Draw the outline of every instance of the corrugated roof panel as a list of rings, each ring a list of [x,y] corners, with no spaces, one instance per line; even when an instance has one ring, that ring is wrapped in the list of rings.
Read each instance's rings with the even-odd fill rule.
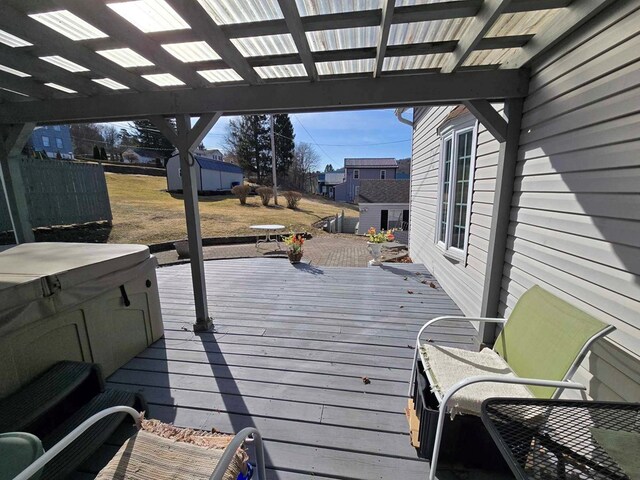
[[[54,11],[35,14],[30,14],[29,16],[57,32],[75,41],[109,37],[105,33],[78,17],[74,14],[67,10]]]
[[[85,67],[60,56],[55,55],[53,56],[48,56],[38,57],[42,60],[57,66],[70,72],[76,73],[77,72],[85,72],[90,70]]]
[[[543,30],[564,9],[553,9],[551,10],[524,12],[501,15],[485,36],[488,37],[535,34]]]
[[[117,49],[103,50],[95,52],[119,65],[126,68],[148,66],[153,66],[154,64],[145,58],[129,48],[119,48]]]
[[[15,94],[21,96],[25,97],[29,97],[29,95],[17,91],[2,87],[0,87],[0,91],[1,90]]]
[[[384,59],[383,68],[384,71],[411,70],[441,68],[446,60],[449,53],[441,53],[439,54],[420,55],[397,57],[387,57]]]
[[[207,80],[212,83],[220,83],[240,81],[243,79],[235,70],[231,69],[215,69],[213,70],[201,70],[197,72]]]
[[[276,0],[198,0],[199,3],[215,22],[218,25],[263,21],[284,18]]]
[[[346,60],[342,61],[320,62],[316,63],[316,66],[320,75],[334,75],[373,72],[375,59],[360,59],[358,60]]]
[[[164,0],[135,0],[131,1],[112,3],[108,4],[109,7],[143,32],[145,33],[189,29],[191,28],[182,17]]]
[[[303,64],[291,64],[287,65],[268,66],[260,67],[255,67],[255,71],[264,79],[277,78],[285,78],[302,77],[307,76],[307,74]]]
[[[340,50],[344,49],[374,47],[376,46],[380,28],[375,25],[370,27],[363,27],[306,32],[310,47],[312,51]]]
[[[97,79],[93,79],[91,80],[106,87],[112,90],[119,90],[128,89],[130,88],[126,86],[109,78],[101,78]]]
[[[291,34],[283,34],[281,35],[272,35],[253,37],[239,38],[231,39],[232,43],[236,46],[243,56],[248,57],[275,55],[293,53],[298,53]]]
[[[27,73],[12,68],[4,65],[0,64],[0,71],[3,71],[17,76],[20,77],[26,78],[27,77],[31,77],[31,75]]]
[[[48,87],[53,88],[66,93],[73,94],[77,93],[77,91],[71,89],[60,85],[55,83],[50,82],[48,83],[43,84]]]
[[[20,47],[31,46],[31,43],[18,37],[3,30],[0,30],[0,42],[9,46],[13,48]]]
[[[191,42],[168,44],[163,44],[162,47],[179,60],[186,63],[197,62],[212,60],[217,60],[221,58],[205,41],[197,41],[195,42]]]
[[[472,17],[464,18],[419,22],[396,24],[391,25],[389,37],[389,45],[396,45],[455,40],[459,40],[470,24],[473,19]]]
[[[463,64],[464,66],[497,65],[501,64],[509,57],[518,53],[521,49],[517,48],[506,48],[504,49],[480,50],[472,52]]]
[[[396,0],[395,3],[395,7],[402,6],[409,6],[429,4],[435,3],[439,3],[449,1],[453,1],[451,0]],[[460,0],[452,0],[455,1],[462,1]]]
[[[142,77],[151,82],[161,87],[166,86],[178,86],[186,84],[173,75],[169,73],[161,73],[159,74],[154,74],[142,75]]]
[[[381,9],[382,0],[295,0],[301,16],[305,16],[320,15],[365,10]]]

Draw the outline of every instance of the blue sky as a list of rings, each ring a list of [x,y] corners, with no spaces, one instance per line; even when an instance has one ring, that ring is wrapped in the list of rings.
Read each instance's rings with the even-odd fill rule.
[[[411,127],[397,121],[393,109],[377,110],[319,113],[291,114],[296,141],[311,143],[320,157],[319,169],[324,170],[325,165],[330,163],[336,168],[342,167],[344,157],[381,157],[408,158],[411,153]],[[234,117],[222,117],[203,141],[206,147],[224,149],[224,138],[229,120]],[[410,112],[406,112],[405,117],[410,117]]]

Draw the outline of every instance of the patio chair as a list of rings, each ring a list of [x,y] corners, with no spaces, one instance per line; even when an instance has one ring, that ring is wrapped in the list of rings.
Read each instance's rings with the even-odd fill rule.
[[[147,421],[143,419],[143,414],[128,406],[116,406],[104,410],[89,418],[33,462],[12,480],[32,480],[45,466],[94,425],[113,415],[129,414],[140,430],[125,442],[115,455],[97,475],[96,480],[235,480],[241,478],[249,478],[248,456],[242,446],[250,436],[255,443],[257,471],[260,480],[264,480],[266,476],[262,439],[256,428],[245,428],[233,437],[216,435],[210,433],[188,429],[182,429],[155,421]]]
[[[429,438],[423,439],[432,450],[430,479],[434,480],[446,414],[469,414],[479,416],[482,402],[491,397],[558,398],[564,389],[586,390],[585,386],[570,380],[594,342],[614,330],[613,326],[604,323],[538,286],[534,286],[521,296],[508,319],[442,316],[427,322],[420,330],[417,336],[413,368],[409,391],[411,397],[418,375],[418,358],[424,371],[427,383],[424,394],[433,396],[437,406],[437,422],[434,423],[436,411],[431,410],[432,417],[419,419],[431,423]],[[486,348],[478,352],[440,346],[429,342],[421,344],[421,336],[431,325],[444,321],[496,323],[504,326],[492,349]]]

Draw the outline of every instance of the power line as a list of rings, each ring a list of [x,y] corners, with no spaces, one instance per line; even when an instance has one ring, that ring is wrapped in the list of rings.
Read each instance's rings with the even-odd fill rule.
[[[297,115],[293,114],[294,117],[302,127],[304,130],[320,149],[331,162],[337,163],[322,147],[315,139],[306,128]]]

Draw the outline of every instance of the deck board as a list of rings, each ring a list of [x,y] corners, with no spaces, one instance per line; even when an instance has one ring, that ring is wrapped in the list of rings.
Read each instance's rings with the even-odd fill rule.
[[[435,280],[423,266],[398,264],[375,268],[354,268],[293,266],[283,259],[241,259],[205,262],[210,310],[216,330],[198,335],[191,331],[194,313],[189,265],[163,267],[157,271],[166,336],[109,377],[108,386],[144,393],[153,417],[182,426],[235,432],[246,426],[258,426],[264,437],[269,479],[300,480],[305,478],[424,479],[428,472],[428,463],[418,459],[409,442],[404,409],[416,333],[424,322],[440,315],[462,315],[459,309],[439,287],[428,286]],[[475,344],[475,331],[469,323],[445,322],[426,336],[442,344],[470,348]],[[106,457],[114,452],[115,444],[105,446],[101,455]],[[365,376],[371,380],[370,385],[363,382]]]

